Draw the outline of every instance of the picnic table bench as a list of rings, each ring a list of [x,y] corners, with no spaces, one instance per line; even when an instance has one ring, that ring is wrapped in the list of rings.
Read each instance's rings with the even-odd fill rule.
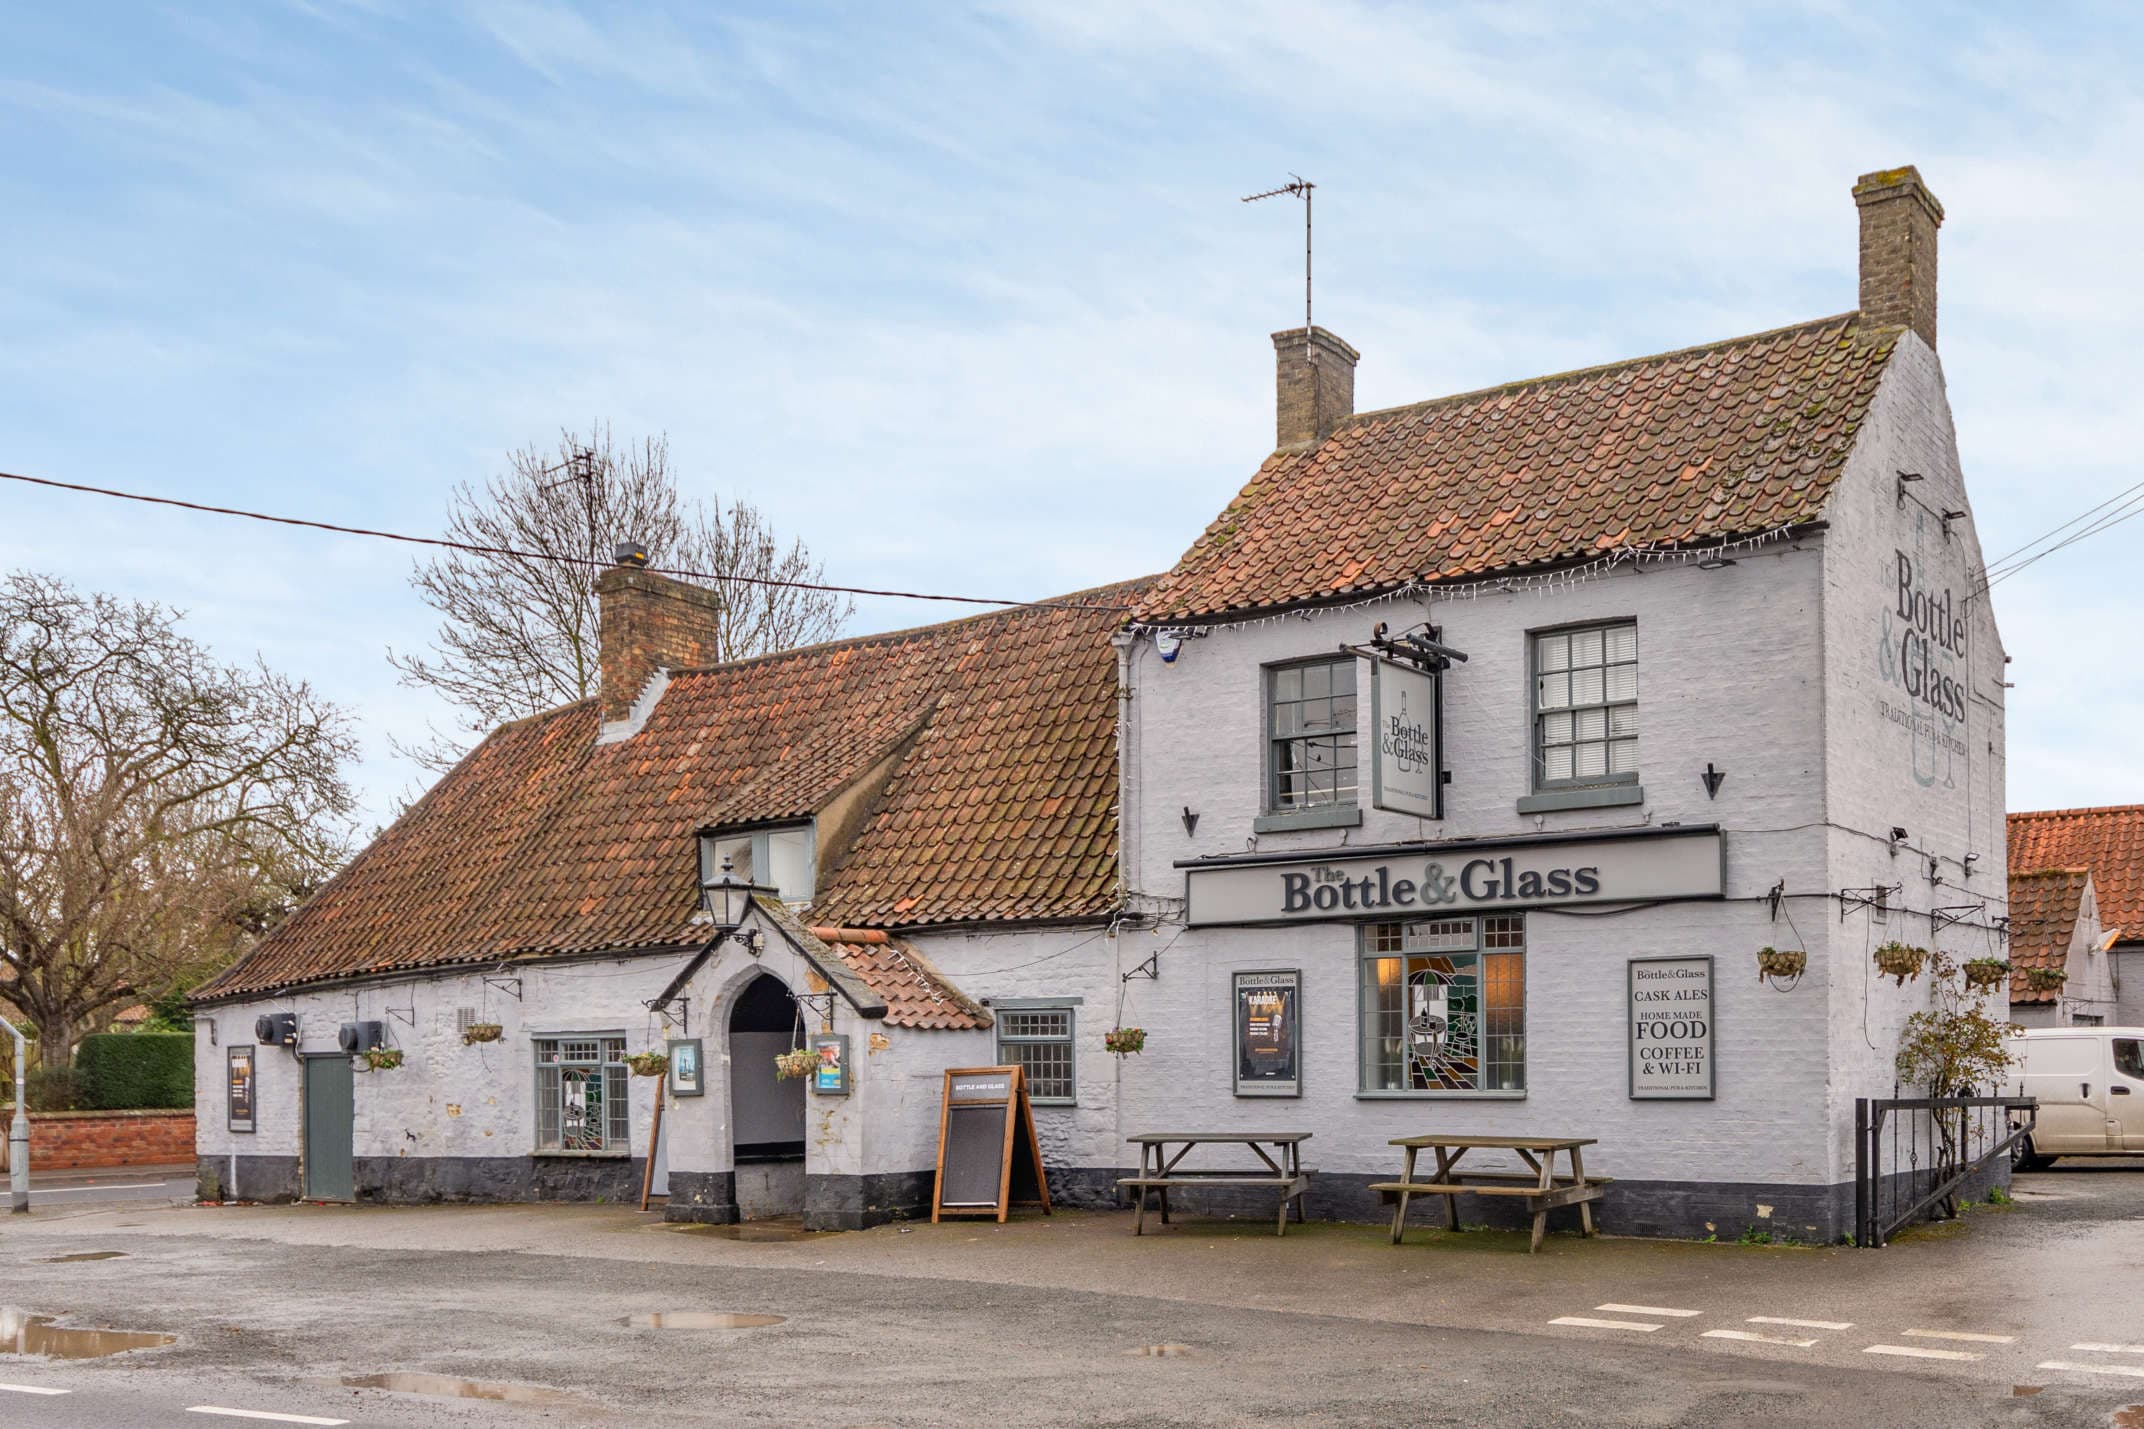
[[[1298,1223],[1303,1220],[1302,1197],[1308,1188],[1311,1169],[1300,1165],[1300,1145],[1312,1132],[1282,1132],[1143,1133],[1126,1138],[1141,1148],[1140,1175],[1118,1179],[1117,1187],[1136,1192],[1135,1235],[1143,1234],[1143,1219],[1149,1193],[1157,1194],[1162,1223],[1169,1223],[1168,1191],[1173,1188],[1228,1186],[1273,1188],[1280,1193],[1276,1234],[1284,1234],[1290,1206],[1294,1206]],[[1263,1164],[1262,1168],[1184,1168],[1179,1164],[1200,1145],[1247,1146]]]
[[[1612,1178],[1584,1174],[1581,1149],[1596,1142],[1587,1138],[1513,1137],[1435,1134],[1393,1139],[1390,1144],[1405,1148],[1404,1168],[1399,1181],[1374,1183],[1369,1187],[1394,1207],[1390,1241],[1401,1243],[1409,1201],[1415,1196],[1444,1195],[1451,1229],[1460,1227],[1457,1199],[1462,1194],[1521,1198],[1532,1215],[1531,1253],[1539,1250],[1545,1235],[1547,1212],[1565,1206],[1579,1206],[1583,1235],[1595,1234],[1590,1202],[1601,1199]],[[1525,1172],[1459,1169],[1460,1159],[1471,1150],[1501,1150],[1515,1152],[1531,1170]],[[1417,1157],[1424,1148],[1434,1152],[1437,1164],[1434,1180],[1416,1180]],[[1558,1152],[1568,1157],[1569,1174],[1560,1178],[1554,1173]]]

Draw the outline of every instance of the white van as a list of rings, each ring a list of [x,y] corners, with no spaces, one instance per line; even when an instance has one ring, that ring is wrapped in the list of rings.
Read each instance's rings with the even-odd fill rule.
[[[2073,1026],[2026,1030],[2011,1042],[2016,1060],[2011,1091],[2038,1099],[2037,1117],[2031,1137],[2020,1144],[2014,1160],[2018,1169],[2040,1169],[2059,1156],[2144,1155],[2144,1028]]]

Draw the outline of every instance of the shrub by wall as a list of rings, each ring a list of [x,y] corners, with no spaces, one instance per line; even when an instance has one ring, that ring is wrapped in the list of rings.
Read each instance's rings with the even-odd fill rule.
[[[81,1039],[75,1058],[76,1103],[85,1110],[193,1108],[194,1102],[193,1077],[193,1035],[140,1032],[96,1034]]]

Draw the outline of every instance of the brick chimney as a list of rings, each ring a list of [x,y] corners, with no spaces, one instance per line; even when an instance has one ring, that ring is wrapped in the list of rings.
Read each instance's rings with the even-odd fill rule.
[[[1865,173],[1852,190],[1860,214],[1859,275],[1859,308],[1864,317],[1873,324],[1908,326],[1933,349],[1937,339],[1937,231],[1944,218],[1943,208],[1924,183],[1915,166]]]
[[[606,568],[597,579],[601,716],[606,725],[630,720],[635,702],[657,671],[713,664],[720,658],[719,622],[723,603],[714,591],[643,570],[645,555]]]
[[[1276,448],[1301,452],[1313,448],[1328,436],[1337,422],[1354,411],[1354,373],[1360,354],[1330,331],[1314,326],[1308,329],[1294,329],[1272,334],[1277,363]]]

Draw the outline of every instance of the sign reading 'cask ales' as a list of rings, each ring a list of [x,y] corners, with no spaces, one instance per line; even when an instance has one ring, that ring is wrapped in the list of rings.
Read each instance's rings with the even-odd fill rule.
[[[1003,1223],[1013,1205],[1039,1204],[1047,1216],[1051,1211],[1047,1182],[1022,1067],[1003,1066],[947,1070],[941,1116],[941,1133],[932,1218],[935,1223],[944,1216],[991,1215]]]
[[[1702,956],[1634,958],[1628,962],[1628,1005],[1630,1048],[1630,1096],[1634,1099],[1711,1099],[1715,1094],[1713,1019],[1713,959]]]

